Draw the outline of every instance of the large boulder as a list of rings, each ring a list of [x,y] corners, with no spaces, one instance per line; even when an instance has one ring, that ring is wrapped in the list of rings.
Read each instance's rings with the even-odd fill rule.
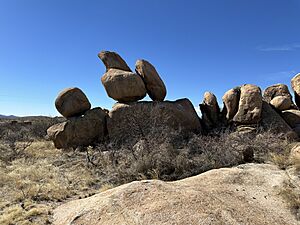
[[[79,116],[83,114],[92,107],[86,95],[83,92],[83,91],[76,87],[71,87],[73,88],[67,88],[60,92],[58,96],[55,101],[55,105],[58,112],[62,114],[63,116],[67,118],[75,116]]]
[[[131,70],[124,60],[122,59],[120,55],[115,52],[105,51],[101,51],[98,55],[99,58],[101,59],[105,66],[107,71],[110,69],[118,69],[131,72]]]
[[[136,138],[142,137],[151,133],[168,132],[169,129],[187,133],[190,132],[201,132],[201,127],[200,120],[191,102],[187,99],[181,99],[176,101],[152,102],[139,102],[128,104],[117,103],[113,107],[109,114],[107,121],[107,126],[109,137],[112,140],[121,143],[130,142]]]
[[[231,122],[236,113],[237,113],[239,105],[240,91],[240,87],[236,88],[234,88],[227,91],[222,98],[224,104],[224,108],[223,109],[222,114],[225,114],[226,120],[229,122]]]
[[[213,93],[209,92],[205,92],[204,95],[203,103],[199,105],[201,110],[202,118],[203,123],[208,130],[217,126],[219,122],[220,109],[218,104],[216,96]]]
[[[80,146],[88,146],[103,140],[107,132],[106,129],[106,121],[107,113],[103,109],[99,108],[95,108],[88,111],[81,117],[73,117],[62,123],[56,124],[47,129],[47,134],[49,139],[53,141],[56,148],[68,148],[72,147],[74,148]]]
[[[132,102],[137,101],[144,98],[146,94],[146,89],[143,81],[141,77],[138,75],[132,72],[116,69],[109,69],[103,76],[101,79],[102,84],[103,84],[108,95],[110,97],[117,101],[122,102]]]
[[[264,164],[245,164],[232,168],[224,168],[212,170],[193,177],[173,182],[166,182],[159,180],[153,180],[135,181],[106,191],[84,199],[70,201],[60,206],[54,210],[53,225],[121,225],[125,224],[156,225],[222,225],[226,224],[235,225],[255,225],[299,225],[299,222],[290,207],[294,200],[292,196],[298,196],[299,186],[293,184],[294,180],[283,170],[274,165]]]
[[[163,101],[165,97],[167,92],[164,83],[160,77],[154,66],[152,64],[145,60],[137,60],[135,65],[136,69],[136,72],[142,77],[146,87],[147,91],[148,94],[151,99],[155,101]]]
[[[238,111],[232,120],[238,124],[256,124],[260,121],[261,117],[262,105],[262,97],[260,88],[254,85],[248,84],[241,86],[241,90]]]
[[[292,102],[292,97],[290,93],[287,85],[283,84],[276,84],[271,86],[270,86],[264,90],[263,97],[263,98],[266,102],[270,103],[270,101],[274,98],[278,96],[284,96],[288,97]]]
[[[294,92],[296,105],[300,108],[300,73],[299,73],[293,77],[291,81],[291,85]]]
[[[265,101],[263,101],[262,105],[261,124],[264,129],[265,130],[269,130],[274,133],[286,133],[284,134],[292,133],[293,131],[291,127],[289,125],[280,115],[277,111],[272,108],[270,104]]]
[[[299,123],[300,125],[300,111],[298,110],[290,109],[292,110],[286,110],[282,112],[282,115],[285,121],[293,128],[297,126]]]
[[[290,97],[284,96],[277,96],[273,98],[270,102],[271,105],[277,109],[281,111],[290,109],[292,105],[292,102]]]

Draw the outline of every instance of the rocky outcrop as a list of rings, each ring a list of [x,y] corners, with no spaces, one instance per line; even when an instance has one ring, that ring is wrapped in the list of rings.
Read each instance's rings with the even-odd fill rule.
[[[236,113],[237,113],[239,105],[240,91],[240,87],[236,88],[234,88],[227,91],[222,98],[224,105],[224,107],[222,113],[225,114],[226,120],[229,122],[231,122]]]
[[[121,142],[127,142],[128,140],[141,137],[152,132],[160,132],[158,128],[164,128],[167,133],[169,128],[184,132],[201,132],[202,128],[201,127],[200,120],[191,102],[187,99],[181,99],[176,101],[152,102],[139,102],[127,104],[123,104],[119,103],[115,104],[110,112],[107,121],[108,135],[111,140]]]
[[[105,111],[100,108],[96,108],[89,110],[81,117],[73,117],[62,123],[56,124],[47,129],[47,134],[49,139],[53,141],[56,148],[68,148],[73,147],[75,148],[79,146],[88,146],[94,143],[99,142],[103,140],[106,134],[106,117],[107,115]]]
[[[262,105],[262,97],[260,88],[254,85],[248,84],[241,86],[241,90],[238,111],[232,120],[238,124],[256,124],[260,121],[261,117]]]
[[[81,115],[91,108],[91,105],[89,101],[83,91],[76,87],[72,87],[74,88],[67,88],[60,92],[58,96],[55,101],[55,104],[56,108],[60,114],[67,118]]]
[[[294,188],[289,188],[291,196],[300,191],[295,185],[291,185],[291,179],[286,171],[278,169],[276,166],[264,164],[245,164],[232,168],[225,168],[212,170],[196,176],[173,182],[165,182],[158,180],[153,180],[137,181],[114,188],[88,198],[69,202],[60,206],[54,210],[54,225],[63,225],[68,224],[79,225],[106,225],[137,224],[150,225],[155,224],[166,225],[171,223],[179,225],[218,224],[228,224],[232,225],[249,224],[257,224],[272,225],[276,224],[285,225],[295,225],[299,224],[289,207],[289,204],[281,193],[285,191],[288,185]]]
[[[292,78],[291,83],[292,88],[294,92],[296,105],[300,108],[300,73],[296,75]]]
[[[203,124],[204,124],[207,130],[211,129],[217,126],[218,126],[219,122],[220,109],[218,104],[216,96],[213,93],[209,92],[205,92],[204,94],[204,98],[203,103],[199,105],[201,111]]]
[[[110,69],[102,76],[101,81],[109,97],[110,97],[117,101],[122,102],[134,102],[144,98],[146,94],[146,89],[143,81],[141,77],[133,72],[125,71],[117,69]]]
[[[147,92],[150,98],[155,101],[163,101],[167,93],[165,85],[155,68],[152,64],[145,60],[137,60],[135,65],[137,74],[138,74],[142,77],[146,87]]]
[[[98,55],[99,58],[101,59],[105,66],[107,71],[110,69],[117,69],[125,71],[127,71],[131,72],[131,70],[124,60],[122,59],[120,55],[115,52],[105,51],[101,51]]]
[[[268,104],[274,98],[278,96],[285,96],[291,99],[292,101],[292,97],[288,89],[287,85],[283,84],[276,84],[271,86],[270,86],[264,90],[263,97],[263,98]]]

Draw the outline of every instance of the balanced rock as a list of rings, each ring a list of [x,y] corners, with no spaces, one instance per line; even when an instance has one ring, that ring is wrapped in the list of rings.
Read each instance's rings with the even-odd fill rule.
[[[276,108],[277,109],[281,111],[290,109],[292,104],[291,98],[287,96],[277,96],[273,98],[270,102],[270,104]]]
[[[292,97],[288,89],[287,85],[283,84],[275,84],[265,89],[263,94],[263,98],[266,102],[270,103],[270,101],[274,98],[278,96],[284,96],[288,97],[292,102]]]
[[[56,148],[66,148],[82,146],[88,146],[100,141],[104,139],[106,132],[106,121],[107,113],[99,107],[87,111],[82,117],[74,117],[69,119],[65,122],[53,125],[47,131],[48,138],[53,141]]]
[[[109,69],[103,76],[101,79],[102,84],[103,84],[108,95],[110,97],[120,102],[132,102],[137,101],[145,97],[146,93],[146,89],[143,81],[141,77],[138,75],[132,72],[116,69]]]
[[[299,123],[300,125],[300,111],[298,110],[290,109],[292,110],[286,110],[282,112],[282,116],[287,123],[293,128],[297,126]]]
[[[161,131],[166,133],[170,129],[187,133],[192,132],[202,132],[200,120],[191,102],[187,99],[181,99],[176,101],[152,102],[138,102],[127,104],[118,103],[114,105],[112,109],[109,113],[109,116],[107,120],[107,126],[109,138],[116,141],[123,142],[127,142],[134,138],[138,138],[151,133],[151,132],[158,133]]]
[[[296,75],[292,78],[291,83],[292,88],[294,92],[296,105],[299,107],[300,107],[300,73]]]
[[[220,108],[219,108],[216,96],[213,93],[209,92],[205,92],[204,94],[204,98],[203,103],[199,105],[202,115],[202,120],[204,124],[207,129],[210,129],[217,126],[219,121]]]
[[[150,98],[155,101],[163,101],[166,95],[166,88],[163,82],[155,68],[152,64],[145,60],[137,60],[135,65],[136,69],[136,72],[142,77],[146,87],[147,92]]]
[[[55,105],[58,112],[62,114],[63,116],[67,118],[75,116],[79,116],[83,114],[92,107],[89,101],[83,91],[76,87],[72,87],[74,88],[67,88],[60,92],[58,96],[55,101]]]
[[[222,113],[226,114],[226,117],[227,121],[231,121],[237,112],[238,111],[240,94],[240,87],[232,89],[231,89],[226,92],[222,98],[224,105],[223,111]]]
[[[248,84],[241,86],[241,90],[238,111],[235,116],[234,115],[233,121],[239,124],[255,124],[259,122],[261,118],[262,104],[262,97],[260,88],[254,85]]]
[[[101,59],[105,66],[107,71],[110,69],[118,69],[131,72],[131,70],[124,60],[122,59],[120,55],[115,52],[105,51],[101,51],[98,55],[99,58]]]

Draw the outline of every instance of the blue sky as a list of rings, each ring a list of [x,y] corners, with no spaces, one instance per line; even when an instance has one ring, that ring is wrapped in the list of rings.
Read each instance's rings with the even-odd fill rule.
[[[284,83],[290,85],[290,79],[300,71],[300,0],[126,0],[104,1],[62,0],[0,0],[0,114],[31,115],[58,115],[54,106],[54,101],[59,91],[67,87],[77,86],[85,92],[94,107],[99,106],[110,109],[115,101],[107,96],[100,80],[105,68],[96,55],[101,50],[117,51],[133,70],[136,59],[143,58],[151,62],[156,67],[167,87],[167,100],[188,97],[196,107],[202,101],[204,92],[209,91],[215,93],[219,100],[228,89],[246,83],[256,84],[263,89],[275,83]]]

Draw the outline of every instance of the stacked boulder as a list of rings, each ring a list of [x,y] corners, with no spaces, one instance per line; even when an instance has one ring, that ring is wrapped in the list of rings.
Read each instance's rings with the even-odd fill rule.
[[[274,108],[280,111],[287,110],[295,107],[292,101],[292,97],[288,89],[287,85],[283,84],[275,84],[265,89],[263,96],[263,98],[266,102],[271,104]]]
[[[154,66],[149,62],[145,60],[137,60],[134,73],[120,55],[114,52],[106,51],[102,51],[98,55],[106,67],[106,73],[100,78],[108,96],[117,101],[117,102],[110,111],[99,108],[90,109],[91,105],[85,94],[78,88],[67,88],[60,93],[55,101],[55,105],[58,111],[67,119],[66,122],[54,125],[47,130],[48,136],[54,143],[57,148],[64,148],[93,145],[106,139],[119,143],[127,143],[135,139],[150,133],[168,132],[169,130],[175,130],[187,133],[192,132],[197,133],[202,131],[201,122],[191,102],[187,99],[182,99],[175,101],[164,101],[167,92],[166,87],[160,76]],[[147,101],[137,102],[146,96],[147,93],[153,101]]]
[[[259,127],[279,133],[283,133],[300,136],[300,98],[300,74],[296,75],[291,82],[295,97],[295,106],[287,86],[283,84],[275,84],[265,89],[263,93],[259,87],[251,84],[247,84],[228,90],[222,98],[224,106],[221,111],[216,96],[210,92],[205,92],[203,102],[199,105],[202,117],[198,116],[191,102],[187,99],[181,99],[174,101],[164,101],[167,91],[164,83],[154,66],[149,62],[143,59],[136,61],[134,73],[120,55],[114,52],[102,51],[98,55],[106,67],[106,71],[100,79],[108,96],[117,101],[110,111],[98,107],[93,109],[86,95],[78,88],[68,88],[60,92],[55,102],[56,109],[66,118],[65,122],[54,125],[47,130],[48,135],[57,148],[64,148],[93,145],[108,139],[115,143],[131,143],[148,135],[154,138],[176,131],[182,134],[195,133],[206,133],[216,129],[230,128],[239,133],[251,133]],[[153,101],[140,101],[148,94]]]
[[[48,128],[47,132],[49,139],[53,140],[54,144],[56,148],[68,148],[72,147],[75,148],[79,146],[88,146],[92,144],[103,140],[105,136],[106,132],[106,119],[107,115],[106,111],[98,107],[99,108],[90,109],[91,105],[88,99],[81,89],[74,87],[76,88],[69,88],[65,89],[60,93],[56,99],[55,104],[56,108],[66,119],[66,121],[62,123],[56,124]]]
[[[256,128],[260,126],[266,130],[270,129],[277,133],[294,133],[292,128],[298,123],[300,124],[300,116],[298,121],[297,122],[294,115],[300,115],[300,111],[291,109],[291,108],[295,108],[290,94],[286,85],[280,84],[272,85],[265,90],[263,96],[260,88],[255,85],[250,84],[246,84],[239,87],[234,88],[227,91],[222,98],[224,106],[222,111],[220,113],[215,96],[211,92],[206,92],[204,96],[204,100],[200,107],[203,123],[208,130],[215,128],[226,127],[231,128],[233,127],[237,132],[246,133],[256,131]],[[290,116],[292,111],[294,117]]]
[[[108,113],[107,124],[108,135],[111,140],[122,143],[127,142],[136,137],[158,131],[158,128],[171,129],[179,130],[183,132],[202,132],[200,120],[191,102],[187,99],[182,99],[175,101],[164,101],[167,92],[166,87],[160,76],[154,66],[149,62],[145,60],[137,60],[135,66],[136,73],[132,72],[124,60],[116,52],[102,51],[98,55],[106,67],[106,73],[102,76],[101,81],[104,86],[108,96],[118,101]],[[147,101],[137,102],[145,97],[146,92],[153,101]]]

